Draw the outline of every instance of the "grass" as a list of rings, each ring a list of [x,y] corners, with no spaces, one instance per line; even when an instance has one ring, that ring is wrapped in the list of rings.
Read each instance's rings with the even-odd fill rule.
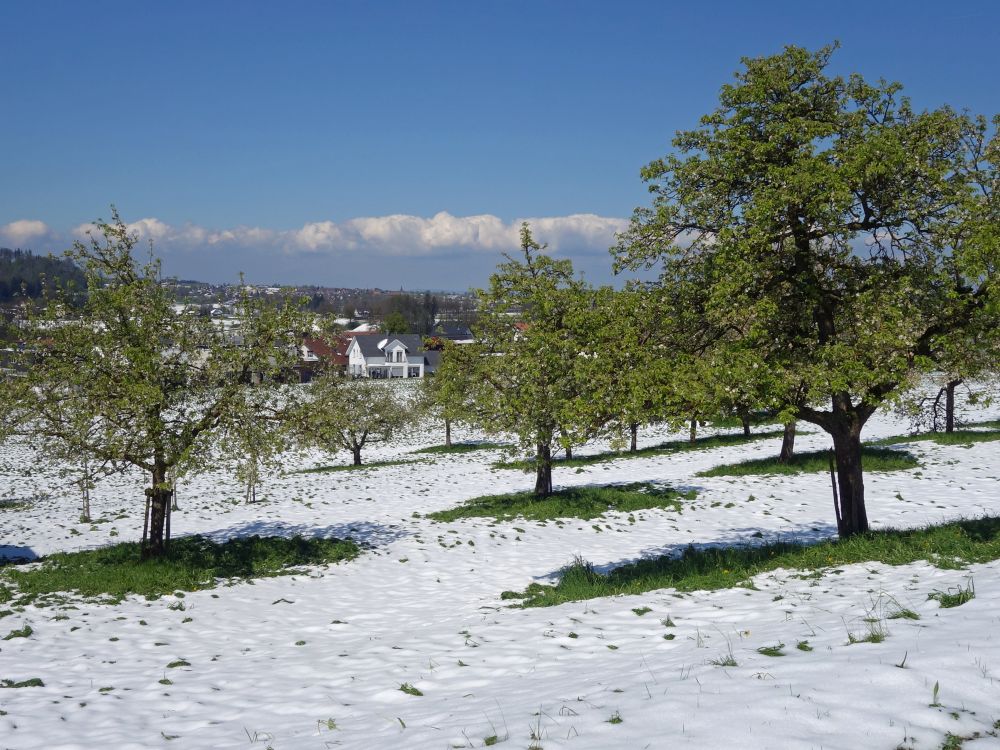
[[[960,585],[954,589],[950,589],[946,592],[936,591],[928,595],[928,599],[932,599],[937,600],[942,608],[951,608],[959,606],[975,598],[975,590],[973,582],[970,579],[968,587],[963,587]]]
[[[626,451],[609,451],[583,456],[575,456],[571,459],[563,458],[553,458],[553,465],[559,467],[580,467],[619,459],[640,458],[743,444],[783,436],[783,431],[766,431],[745,436],[741,433],[715,435],[698,438],[693,442],[686,440],[675,440],[640,449],[634,452]],[[533,460],[519,460],[495,463],[493,468],[508,469],[519,469],[523,471],[534,471],[535,465]]]
[[[322,466],[288,472],[290,474],[301,474],[324,473],[359,470],[416,463],[419,462],[412,460],[385,460],[357,465],[351,464],[342,464]]]
[[[743,423],[739,416],[732,415],[712,417],[706,420],[708,425],[715,428],[738,428],[742,429]],[[753,412],[749,419],[751,427],[776,424],[777,420],[775,414],[766,412]]]
[[[423,696],[423,692],[409,683],[402,683],[399,688],[399,690],[409,695],[416,696]]]
[[[957,569],[968,563],[979,563],[1000,559],[1000,517],[986,517],[979,519],[958,521],[916,529],[875,531],[841,540],[835,539],[810,545],[788,542],[695,549],[690,545],[679,555],[656,557],[621,566],[605,574],[597,572],[589,563],[579,560],[564,569],[557,585],[530,584],[523,592],[503,592],[503,599],[520,599],[523,607],[547,606],[605,596],[642,593],[670,587],[678,591],[713,590],[738,586],[754,576],[780,568],[816,572],[842,565],[873,562],[901,565],[924,559],[939,567]]]
[[[109,597],[117,601],[129,594],[138,594],[153,598],[178,591],[190,591],[213,588],[218,579],[248,579],[288,574],[294,566],[325,564],[349,560],[359,555],[360,547],[351,540],[268,537],[253,536],[217,543],[198,536],[190,536],[171,540],[167,555],[158,559],[140,561],[138,543],[124,543],[94,550],[54,554],[43,559],[41,566],[29,570],[5,569],[0,574],[15,585],[19,596],[14,603],[23,604],[43,595],[74,591],[86,597]]]
[[[757,652],[762,655],[772,657],[781,657],[785,655],[784,651],[785,643],[778,643],[778,644],[767,646],[757,648]]]
[[[0,511],[12,511],[25,510],[31,507],[31,503],[25,500],[9,499],[0,499]]]
[[[791,460],[786,463],[780,463],[776,457],[772,457],[716,466],[696,474],[705,477],[763,475],[782,474],[786,475],[829,471],[830,450],[823,450],[794,454]],[[918,468],[920,464],[913,455],[905,451],[882,447],[863,446],[862,451],[862,459],[863,467],[866,472],[881,472],[903,470]]]
[[[927,441],[942,445],[961,445],[965,446],[981,442],[990,442],[1000,440],[1000,429],[988,429],[984,430],[957,430],[951,433],[939,432],[924,433],[915,435],[903,436],[894,436],[873,441],[872,445],[893,445],[921,441]],[[993,425],[1000,426],[998,423],[984,423],[984,425]]]
[[[737,667],[738,663],[733,654],[730,652],[722,657],[709,660],[708,663],[714,666],[727,667]]]
[[[489,449],[499,449],[503,447],[501,444],[488,442],[479,442],[477,443],[454,443],[450,446],[442,445],[437,445],[419,449],[412,451],[412,453],[419,454],[460,454]]]
[[[16,638],[29,638],[33,633],[33,628],[29,625],[25,625],[20,629],[16,629],[9,632],[2,640],[7,641]]]
[[[671,488],[642,483],[618,486],[582,487],[560,490],[542,499],[529,492],[513,493],[475,498],[451,509],[429,513],[426,517],[439,521],[450,521],[472,517],[487,517],[502,521],[517,518],[539,521],[567,518],[594,519],[609,511],[629,512],[642,509],[659,508],[679,510],[682,499],[692,500],[695,496],[695,491],[680,492]]]
[[[0,688],[15,688],[38,687],[44,687],[44,683],[41,679],[36,677],[21,681],[15,681],[8,679],[4,679],[0,680]]]

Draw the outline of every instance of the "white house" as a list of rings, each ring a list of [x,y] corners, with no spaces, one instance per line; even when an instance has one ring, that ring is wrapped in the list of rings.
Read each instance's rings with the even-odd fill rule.
[[[351,376],[377,379],[390,378],[423,378],[428,364],[422,339],[419,335],[407,334],[354,335],[347,349],[348,365],[347,374]]]

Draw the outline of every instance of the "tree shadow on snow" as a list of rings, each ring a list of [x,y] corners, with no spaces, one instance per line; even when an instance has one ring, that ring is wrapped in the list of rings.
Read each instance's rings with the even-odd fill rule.
[[[709,541],[688,541],[644,549],[638,557],[625,558],[612,562],[592,565],[594,572],[605,575],[614,570],[624,566],[665,557],[679,559],[688,551],[702,552],[734,548],[748,550],[767,545],[783,544],[798,545],[811,545],[837,537],[837,527],[833,524],[814,525],[790,527],[779,532],[769,529],[749,527],[735,528]],[[537,581],[550,580],[561,576],[565,571],[565,566],[533,578]]]
[[[325,527],[308,524],[293,524],[280,521],[257,520],[240,523],[226,528],[208,532],[200,532],[199,536],[218,543],[224,542],[229,539],[252,536],[269,537],[289,537],[351,539],[360,545],[369,548],[384,546],[411,535],[401,527],[368,522],[360,522],[333,524]]]
[[[0,566],[7,564],[14,564],[30,562],[37,560],[38,556],[31,547],[8,545],[4,545],[0,544]]]

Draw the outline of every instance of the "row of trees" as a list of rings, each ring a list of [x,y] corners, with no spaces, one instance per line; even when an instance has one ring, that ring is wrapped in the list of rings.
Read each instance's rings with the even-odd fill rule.
[[[448,426],[457,419],[515,436],[520,448],[534,457],[536,494],[551,494],[553,454],[601,434],[635,450],[639,428],[652,421],[690,424],[692,440],[700,419],[722,413],[738,415],[746,426],[753,411],[770,410],[787,425],[784,455],[789,454],[796,419],[817,425],[833,438],[838,483],[837,524],[844,537],[868,529],[861,458],[861,430],[878,407],[903,397],[923,373],[942,372],[946,406],[956,384],[998,370],[1000,304],[995,286],[1000,243],[1000,208],[997,193],[1000,144],[984,120],[944,109],[916,113],[895,85],[827,75],[831,47],[813,53],[793,46],[775,57],[749,59],[697,129],[676,134],[675,152],[645,167],[653,205],[638,209],[613,250],[617,270],[660,267],[657,283],[630,283],[622,290],[592,287],[576,276],[569,261],[551,258],[523,225],[519,257],[507,257],[477,296],[476,344],[449,348],[425,397]],[[26,376],[6,379],[0,387],[2,427],[25,434],[45,456],[82,466],[88,488],[92,477],[132,467],[147,473],[144,554],[157,557],[166,549],[176,477],[223,463],[232,465],[252,496],[262,473],[293,443],[345,448],[358,464],[367,443],[389,437],[406,411],[381,385],[324,378],[309,387],[282,387],[282,375],[293,367],[300,333],[308,328],[299,301],[241,298],[235,324],[174,314],[156,260],[136,261],[135,240],[116,214],[69,254],[85,273],[88,297],[81,311],[69,313],[65,298],[56,296],[30,315],[19,366]]]
[[[690,420],[692,436],[699,417],[723,410],[742,416],[763,408],[775,410],[787,425],[784,455],[790,450],[796,419],[814,424],[832,436],[837,478],[835,513],[841,536],[868,530],[861,456],[863,426],[880,406],[901,400],[928,372],[942,376],[947,428],[953,426],[954,389],[964,381],[996,373],[1000,364],[1000,299],[996,287],[1000,248],[1000,141],[985,120],[945,108],[917,113],[895,84],[827,74],[833,46],[814,52],[791,46],[778,56],[746,60],[734,83],[723,87],[717,109],[703,117],[698,128],[676,134],[673,153],[643,168],[653,204],[638,209],[613,250],[616,270],[660,268],[656,284],[631,284],[623,291],[590,288],[574,277],[570,263],[545,256],[525,225],[521,233],[521,259],[508,258],[479,295],[481,321],[475,347],[450,349],[442,375],[463,382],[449,386],[453,395],[464,390],[468,418],[489,429],[512,432],[534,456],[537,494],[551,493],[552,449],[566,448],[600,432],[629,433],[634,448],[636,427],[652,419]]]

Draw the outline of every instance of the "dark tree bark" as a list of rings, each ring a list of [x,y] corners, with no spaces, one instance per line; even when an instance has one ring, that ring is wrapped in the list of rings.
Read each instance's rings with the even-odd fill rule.
[[[572,446],[568,445],[565,449],[565,458],[570,461],[573,457],[573,451]]]
[[[536,454],[536,480],[534,494],[540,497],[547,497],[552,494],[552,464],[551,447],[549,443],[537,443]]]
[[[955,392],[957,387],[962,384],[963,379],[953,379],[946,384],[945,389],[946,395],[945,418],[945,433],[953,433],[955,428]]]
[[[693,416],[690,420],[689,435],[689,442],[693,444],[697,441],[697,417]]]
[[[840,537],[844,538],[868,531],[869,528],[865,505],[860,432],[861,424],[843,424],[836,427],[832,432],[839,498],[838,531]]]
[[[630,444],[629,451],[633,453],[637,452],[637,437],[639,424],[635,423],[631,423],[629,426],[630,434]]]
[[[352,446],[353,465],[358,466],[362,465],[361,450],[362,446],[356,444]]]
[[[166,480],[167,465],[159,459],[154,464],[151,480],[152,486],[146,490],[149,504],[148,525],[149,534],[141,554],[142,559],[149,559],[161,557],[166,551],[166,544],[169,522],[170,502],[172,493]]]
[[[450,448],[452,446],[451,429],[451,421],[449,418],[445,418],[445,446]]]
[[[784,425],[784,431],[781,448],[778,459],[780,463],[786,463],[790,461],[794,454],[794,444],[796,433],[796,421],[792,420]]]
[[[751,434],[751,426],[750,417],[749,413],[745,412],[741,412],[739,415],[742,424],[744,436],[749,437]]]

